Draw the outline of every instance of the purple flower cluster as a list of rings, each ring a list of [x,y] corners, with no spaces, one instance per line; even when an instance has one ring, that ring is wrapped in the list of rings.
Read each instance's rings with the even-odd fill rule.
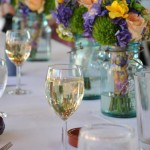
[[[19,5],[18,9],[20,13],[24,15],[28,15],[29,11],[30,13],[31,11],[27,6],[20,2]]]
[[[59,4],[57,10],[56,8],[56,12],[52,12],[53,18],[55,18],[57,23],[59,24],[63,24],[65,28],[66,26],[66,29],[69,25],[69,21],[73,13],[73,9],[72,11],[70,4],[68,2],[68,5],[63,4]]]
[[[101,0],[99,0],[98,3],[93,4],[91,9],[87,12],[83,14],[84,24],[83,23],[84,29],[84,36],[90,37],[92,35],[92,31],[93,25],[95,18],[99,13],[100,15],[101,10],[100,9]]]
[[[120,29],[116,32],[115,36],[117,37],[117,42],[118,40],[117,45],[121,47],[125,47],[130,41],[132,37],[131,34],[128,29],[127,24],[125,20],[121,18],[115,18],[117,19],[113,19],[112,22],[115,24],[119,25]]]

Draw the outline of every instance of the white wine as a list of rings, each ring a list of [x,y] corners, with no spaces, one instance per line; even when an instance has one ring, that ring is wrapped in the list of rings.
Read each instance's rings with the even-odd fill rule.
[[[69,116],[73,114],[79,106],[82,100],[84,92],[84,83],[83,78],[76,78],[70,79],[70,78],[59,80],[61,79],[54,78],[50,78],[46,80],[46,85],[45,83],[46,89],[46,98],[47,98],[49,103],[57,114],[64,120],[66,120]]]
[[[20,65],[29,57],[31,49],[31,46],[29,42],[23,42],[25,43],[21,42],[13,42],[11,43],[10,41],[6,41],[6,53],[10,60],[16,65]]]

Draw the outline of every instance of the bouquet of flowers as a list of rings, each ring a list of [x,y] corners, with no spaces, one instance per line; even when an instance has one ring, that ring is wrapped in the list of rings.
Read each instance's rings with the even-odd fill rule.
[[[106,78],[113,80],[113,91],[108,94],[111,98],[109,106],[109,110],[106,110],[106,112],[115,113],[121,116],[127,117],[130,113],[135,112],[132,104],[132,97],[129,96],[129,73],[132,73],[132,81],[133,79],[133,72],[128,70],[128,60],[131,55],[127,51],[127,47],[132,43],[139,42],[143,40],[150,40],[150,10],[146,9],[140,2],[140,0],[58,0],[58,5],[55,11],[52,12],[53,17],[55,18],[58,25],[57,34],[58,32],[59,37],[65,40],[74,40],[74,34],[79,34],[83,36],[94,40],[100,44],[100,45],[113,46],[115,47],[115,51],[111,51],[111,57],[110,64],[112,73],[108,72],[105,76],[110,74],[113,76]],[[107,84],[110,85],[110,80]],[[136,114],[134,113],[131,115],[133,116]]]
[[[72,39],[74,33],[81,34],[86,37],[91,37],[102,45],[116,45],[122,47],[126,46],[129,42],[133,41],[137,41],[150,38],[149,31],[150,27],[149,25],[150,15],[150,11],[141,5],[140,0],[58,0],[58,6],[56,10],[52,13],[58,24],[59,24],[58,29],[59,36],[64,39]]]

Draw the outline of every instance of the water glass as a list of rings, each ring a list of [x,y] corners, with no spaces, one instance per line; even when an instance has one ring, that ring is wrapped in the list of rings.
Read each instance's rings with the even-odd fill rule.
[[[136,103],[137,109],[137,126],[139,142],[139,149],[144,150],[150,150],[150,130],[149,126],[150,122],[150,68],[146,68],[148,69],[143,69],[143,70],[135,74],[134,78],[135,80],[135,94],[137,105]]]
[[[84,127],[80,130],[79,136],[78,147],[79,150],[99,150],[97,149],[106,150],[132,150],[136,149],[134,147],[134,131],[133,129],[129,127],[124,125],[120,125],[114,124],[105,123],[103,124],[95,124]]]

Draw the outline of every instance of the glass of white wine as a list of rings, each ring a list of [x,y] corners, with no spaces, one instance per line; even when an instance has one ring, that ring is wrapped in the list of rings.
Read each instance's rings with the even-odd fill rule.
[[[7,82],[8,74],[6,63],[4,59],[0,58],[0,98],[1,98],[5,90]],[[7,117],[7,113],[4,112],[0,112],[0,116],[3,117]]]
[[[80,67],[76,65],[62,64],[55,64],[57,65],[52,65],[48,67],[48,69],[45,84],[45,89],[46,97],[50,105],[58,116],[64,121],[62,137],[63,150],[67,150],[67,119],[76,111],[80,104],[82,100],[84,93],[84,84],[82,72]]]
[[[6,53],[11,62],[15,64],[17,69],[17,84],[16,89],[8,92],[9,94],[13,94],[18,95],[27,94],[28,91],[21,89],[21,68],[22,64],[26,61],[30,54],[31,50],[31,43],[30,45],[31,37],[29,32],[26,28],[26,30],[8,30],[6,33]]]

